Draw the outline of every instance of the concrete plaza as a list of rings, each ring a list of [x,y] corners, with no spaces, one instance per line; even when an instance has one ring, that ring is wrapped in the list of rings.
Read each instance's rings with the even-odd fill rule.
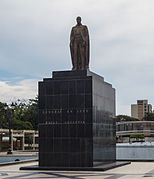
[[[37,165],[37,162],[32,162],[34,163],[29,163],[13,165],[5,166],[0,167],[0,179],[4,179],[2,178],[9,179],[31,179],[35,178],[39,179],[46,179],[50,178],[55,179],[57,178],[64,179],[68,178],[73,179],[121,179],[138,179],[146,177],[150,178],[154,178],[154,162],[133,162],[129,165],[124,166],[102,172],[84,171],[36,171],[23,171],[18,169],[23,166]]]

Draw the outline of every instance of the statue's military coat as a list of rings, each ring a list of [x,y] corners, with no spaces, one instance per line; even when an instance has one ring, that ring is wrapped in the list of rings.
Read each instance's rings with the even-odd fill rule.
[[[89,35],[87,26],[80,24],[82,25],[77,25],[72,28],[70,38],[70,48],[72,61],[73,67],[73,69],[78,70],[83,69],[85,70],[89,68]],[[77,56],[75,55],[76,45],[77,47]],[[79,43],[78,47],[75,43]],[[78,40],[76,39],[79,39],[79,42],[77,42]],[[82,46],[83,47],[79,47],[79,45]],[[82,52],[81,54],[81,50],[82,48]],[[81,57],[82,54],[82,59]]]

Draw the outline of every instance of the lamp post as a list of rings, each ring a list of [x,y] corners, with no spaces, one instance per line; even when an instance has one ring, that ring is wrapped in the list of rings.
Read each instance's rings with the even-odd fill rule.
[[[7,154],[12,154],[12,145],[11,147],[12,143],[12,138],[11,127],[12,129],[11,122],[11,111],[8,110],[8,106],[5,102],[4,107],[4,108],[7,114],[7,116],[9,123],[9,148]],[[10,106],[12,110],[12,115],[13,117],[14,108],[15,106],[13,102]]]

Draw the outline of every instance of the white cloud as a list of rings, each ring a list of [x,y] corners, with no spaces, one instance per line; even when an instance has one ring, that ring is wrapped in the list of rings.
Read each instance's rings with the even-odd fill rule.
[[[35,98],[37,94],[37,81],[34,79],[29,79],[21,81],[16,84],[12,85],[9,84],[9,82],[1,81],[0,82],[0,101],[3,102],[9,102],[14,101],[18,99],[28,99]]]

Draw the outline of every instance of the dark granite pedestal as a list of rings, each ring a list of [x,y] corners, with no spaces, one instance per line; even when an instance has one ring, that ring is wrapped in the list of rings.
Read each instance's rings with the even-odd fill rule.
[[[47,78],[42,81],[44,82],[39,82],[39,167],[54,167],[58,168],[85,167],[94,167],[94,161],[105,162],[115,162],[116,158],[116,141],[115,122],[114,118],[115,114],[115,91],[112,87],[112,85],[104,81],[104,78],[96,74],[86,70],[81,71],[65,71],[53,72],[52,78]]]
[[[56,171],[104,171],[115,168],[123,166],[130,164],[132,163],[128,161],[116,161],[118,162],[105,163],[97,162],[95,163],[94,161],[93,167],[41,167],[37,165],[22,167],[21,166],[20,170],[41,170]]]

